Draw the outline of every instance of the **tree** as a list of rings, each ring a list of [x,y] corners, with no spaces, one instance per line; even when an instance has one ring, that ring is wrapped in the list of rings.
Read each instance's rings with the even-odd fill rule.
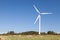
[[[6,34],[15,34],[15,32],[14,31],[10,31]]]
[[[47,34],[57,34],[53,31],[48,31]]]

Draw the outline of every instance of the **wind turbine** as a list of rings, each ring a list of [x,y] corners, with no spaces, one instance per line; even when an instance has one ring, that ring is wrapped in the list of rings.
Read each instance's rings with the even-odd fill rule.
[[[40,34],[41,30],[41,14],[53,14],[51,13],[40,13],[40,12],[34,4],[33,6],[34,8],[38,14],[38,15],[34,23],[34,25],[37,21],[38,19],[39,23],[38,21],[39,33],[38,33],[40,36],[41,32]]]

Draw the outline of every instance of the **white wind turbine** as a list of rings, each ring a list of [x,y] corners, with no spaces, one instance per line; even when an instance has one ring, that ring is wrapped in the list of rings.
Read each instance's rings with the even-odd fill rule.
[[[40,12],[34,4],[33,6],[34,8],[38,14],[37,18],[34,23],[34,25],[37,21],[38,19],[39,23],[38,25],[39,29],[39,33],[38,33],[40,36],[41,28],[41,14],[53,14],[51,13],[40,13]]]

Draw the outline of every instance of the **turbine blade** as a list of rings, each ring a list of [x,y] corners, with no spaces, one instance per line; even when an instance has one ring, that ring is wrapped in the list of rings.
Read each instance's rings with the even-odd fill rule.
[[[35,24],[39,18],[41,16],[39,15],[38,15],[34,23]]]
[[[51,13],[40,13],[43,14],[53,14]]]
[[[36,6],[34,5],[33,4],[34,9],[40,14],[40,13]]]

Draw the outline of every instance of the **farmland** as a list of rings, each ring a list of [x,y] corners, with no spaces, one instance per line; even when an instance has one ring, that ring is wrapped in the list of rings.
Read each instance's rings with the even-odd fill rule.
[[[60,40],[60,35],[0,35],[0,40]]]

